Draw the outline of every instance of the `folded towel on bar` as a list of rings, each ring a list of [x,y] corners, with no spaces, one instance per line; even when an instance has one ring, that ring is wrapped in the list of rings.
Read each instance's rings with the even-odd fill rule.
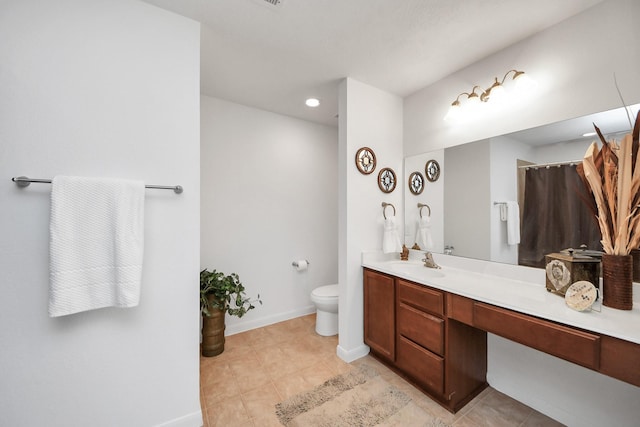
[[[383,246],[383,253],[388,253],[401,252],[402,246],[399,236],[397,232],[396,222],[395,216],[390,216],[385,219],[384,223]]]
[[[415,242],[423,250],[433,249],[433,242],[432,238],[430,220],[430,216],[424,216],[419,218],[418,225]]]
[[[507,211],[507,216],[506,220],[507,226],[507,243],[510,245],[516,245],[520,243],[520,221],[519,206],[517,202],[513,201],[506,201]]]
[[[144,182],[131,180],[56,176],[52,181],[50,232],[50,273],[49,316],[54,317],[111,306],[120,307],[133,307],[139,304],[142,269],[144,234]]]

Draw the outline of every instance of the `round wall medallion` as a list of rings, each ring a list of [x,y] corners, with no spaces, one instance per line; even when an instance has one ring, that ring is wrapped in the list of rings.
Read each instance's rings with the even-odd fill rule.
[[[410,174],[408,182],[409,188],[412,194],[416,195],[421,194],[424,189],[424,179],[423,175],[419,172],[414,172]]]
[[[356,165],[359,171],[363,174],[370,174],[375,170],[376,166],[376,159],[375,154],[371,148],[367,147],[362,147],[356,152],[355,159]]]
[[[425,166],[425,171],[426,177],[430,182],[434,182],[438,180],[440,173],[440,167],[439,163],[435,160],[432,159],[427,162]]]
[[[378,179],[378,183],[380,190],[386,193],[391,193],[395,189],[396,185],[396,176],[394,171],[390,168],[384,168],[379,172]]]

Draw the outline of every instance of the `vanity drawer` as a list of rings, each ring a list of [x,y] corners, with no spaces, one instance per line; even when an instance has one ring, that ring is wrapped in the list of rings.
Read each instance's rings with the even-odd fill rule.
[[[420,285],[400,279],[396,279],[397,283],[397,301],[430,313],[439,316],[444,316],[444,296],[443,292],[439,291]]]
[[[600,337],[592,334],[508,310],[481,303],[474,303],[474,325],[479,328],[525,345],[589,368],[597,370],[599,366],[600,356]]]
[[[399,303],[397,310],[397,323],[398,333],[403,336],[437,354],[444,355],[444,320],[414,308],[403,303]]]
[[[441,396],[444,391],[444,359],[432,353],[404,337],[399,335],[397,345],[397,357],[396,362],[398,367],[406,373],[410,377],[424,387]]]

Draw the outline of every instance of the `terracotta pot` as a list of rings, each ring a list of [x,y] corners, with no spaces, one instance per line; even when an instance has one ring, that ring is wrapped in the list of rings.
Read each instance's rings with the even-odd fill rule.
[[[210,306],[209,311],[211,315],[209,316],[203,316],[202,337],[202,355],[205,357],[210,357],[219,355],[224,351],[225,335],[224,337],[225,325],[225,311]]]
[[[603,289],[603,305],[616,309],[627,310],[631,310],[633,306],[632,289],[633,291],[633,257],[630,255],[613,255],[603,254],[602,259]]]

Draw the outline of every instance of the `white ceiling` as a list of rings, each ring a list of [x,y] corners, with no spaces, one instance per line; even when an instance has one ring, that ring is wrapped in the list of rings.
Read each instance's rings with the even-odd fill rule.
[[[261,109],[325,124],[337,125],[338,84],[342,78],[349,77],[402,97],[409,95],[479,60],[601,2],[602,0],[294,0],[282,0],[277,7],[264,0],[143,0],[149,3],[201,22],[201,93]],[[313,110],[304,105],[304,99],[312,96],[321,99],[321,106]]]

